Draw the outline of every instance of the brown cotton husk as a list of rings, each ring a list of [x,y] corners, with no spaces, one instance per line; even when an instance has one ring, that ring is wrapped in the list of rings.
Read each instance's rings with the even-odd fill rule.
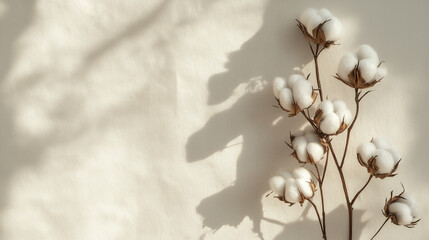
[[[391,222],[395,224],[396,225],[400,225],[398,222],[398,220],[395,214],[389,211],[389,207],[392,203],[396,202],[401,199],[406,199],[403,197],[402,196],[405,191],[405,189],[403,185],[403,191],[398,195],[397,196],[393,196],[393,191],[391,191],[390,198],[385,200],[385,204],[382,212],[384,216],[391,219]],[[417,219],[419,220],[414,221],[409,224],[405,225],[404,226],[408,228],[412,228],[422,219]]]
[[[361,157],[359,153],[357,153],[357,158],[359,163],[366,168],[367,168],[368,173],[377,178],[383,179],[387,177],[393,177],[397,175],[397,173],[395,173],[398,167],[401,160],[396,163],[392,170],[388,173],[378,173],[376,172],[380,169],[379,168],[376,163],[376,159],[375,157],[371,157],[368,161],[368,163],[364,162]]]
[[[307,151],[307,157],[306,161],[303,161],[300,159],[298,157],[295,150],[291,153],[291,156],[295,158],[300,163],[305,163],[303,164],[309,163],[313,165],[317,164],[314,160],[313,156]],[[320,143],[324,148],[324,155],[328,150],[328,145],[324,139],[319,137],[319,141]],[[294,141],[295,137],[295,136],[291,134],[290,137],[291,143]],[[292,144],[289,145],[292,146]]]
[[[322,29],[323,25],[330,20],[327,20],[317,26],[316,28],[312,30],[313,36],[309,34],[306,27],[298,20],[295,20],[298,22],[298,26],[301,31],[306,39],[310,41],[319,45],[323,45],[326,48],[328,48],[336,42],[332,41],[327,41],[325,35],[324,31]]]
[[[307,199],[311,199],[313,197],[316,190],[316,186],[313,181],[310,181],[309,183],[312,189],[313,194],[312,195],[311,197],[307,198],[301,193],[299,199],[298,204],[299,202],[302,207],[304,202]],[[294,205],[296,203],[288,202],[284,196],[277,196],[274,198],[278,198],[280,201],[284,202],[290,206]]]
[[[352,88],[363,89],[368,88],[373,86],[380,81],[382,80],[380,79],[369,82],[362,78],[359,68],[359,64],[355,66],[355,67],[348,75],[348,80],[342,79],[337,73],[334,77],[342,82],[348,86]],[[379,65],[380,66],[381,62]]]
[[[289,113],[289,117],[292,117],[300,113],[303,109],[300,108],[299,105],[294,102],[291,105],[291,109],[289,110],[286,109],[281,106],[280,101],[280,100],[276,98],[277,102],[281,109]],[[316,100],[318,95],[318,93],[317,92],[313,90],[312,96],[311,96],[313,100],[312,104],[308,107],[308,108],[312,106]]]
[[[315,114],[314,119],[313,119],[316,124],[318,128],[319,130],[320,128],[320,123],[322,119],[323,113],[323,111],[319,109],[315,112]],[[341,123],[340,127],[335,134],[324,134],[329,136],[333,135],[337,135],[341,133],[345,130],[346,130],[348,126],[344,121],[344,118],[343,121]]]

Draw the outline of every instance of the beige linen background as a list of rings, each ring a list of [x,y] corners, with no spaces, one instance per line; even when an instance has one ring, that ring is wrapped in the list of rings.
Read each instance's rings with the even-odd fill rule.
[[[413,230],[388,224],[378,239],[427,239],[428,161],[429,110],[427,106],[429,66],[428,1],[380,1],[226,0],[128,1],[68,0],[2,0],[0,4],[0,122],[1,148],[0,183],[0,240],[19,240],[202,239],[318,239],[320,235],[314,212],[307,205],[288,207],[271,197],[266,198],[269,178],[279,169],[297,166],[282,140],[305,123],[303,117],[287,118],[285,114],[272,106],[275,102],[271,90],[271,81],[276,76],[288,76],[296,67],[307,73],[313,72],[313,62],[306,42],[296,26],[295,20],[306,7],[327,7],[343,21],[345,31],[339,45],[323,53],[320,59],[323,87],[330,98],[341,97],[353,107],[353,91],[333,78],[340,56],[363,43],[371,44],[386,62],[389,74],[364,101],[351,143],[351,150],[345,166],[350,191],[354,194],[364,183],[368,175],[353,156],[356,145],[375,136],[385,136],[403,153],[403,160],[396,178],[373,181],[357,202],[355,208],[355,239],[368,239],[384,220],[380,211],[390,190],[401,191],[401,181],[420,203],[423,221]],[[344,200],[336,170],[330,164],[326,182],[328,233],[332,239],[343,239],[347,227]],[[339,151],[343,145],[344,135],[333,142]]]

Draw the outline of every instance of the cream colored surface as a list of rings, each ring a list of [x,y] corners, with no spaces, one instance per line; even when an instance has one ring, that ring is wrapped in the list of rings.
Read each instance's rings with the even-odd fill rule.
[[[386,136],[403,154],[404,158],[396,178],[371,183],[356,204],[355,239],[368,239],[383,221],[380,210],[390,190],[401,191],[401,181],[420,203],[423,221],[413,230],[388,224],[378,239],[426,239],[429,195],[427,186],[429,118],[427,99],[429,87],[427,12],[429,5],[428,1],[351,1],[253,0],[113,1],[79,0],[57,1],[5,0],[0,3],[0,133],[1,137],[0,238],[5,240],[26,239],[89,239],[259,239],[318,239],[320,235],[314,212],[305,205],[289,207],[265,195],[268,191],[268,180],[278,169],[297,166],[282,141],[305,122],[302,117],[289,118],[275,107],[270,84],[274,76],[288,76],[296,66],[309,73],[313,68],[308,47],[294,20],[305,7],[328,7],[344,22],[345,34],[340,45],[326,51],[320,58],[324,90],[329,97],[340,97],[352,104],[352,90],[331,78],[341,55],[363,43],[371,44],[386,62],[390,74],[364,102],[351,144],[351,151],[345,167],[351,192],[355,192],[366,180],[367,174],[353,157],[356,145],[375,136]],[[330,164],[325,191],[328,205],[328,233],[332,239],[342,239],[346,231],[346,211],[337,173]],[[340,150],[344,139],[342,135],[334,143]]]

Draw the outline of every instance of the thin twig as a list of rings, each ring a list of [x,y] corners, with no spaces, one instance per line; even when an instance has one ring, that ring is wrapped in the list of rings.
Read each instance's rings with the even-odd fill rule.
[[[376,237],[376,236],[381,230],[387,222],[389,219],[390,218],[386,218],[386,219],[379,229],[378,230],[371,239],[372,240]]]
[[[321,178],[320,172],[318,167],[316,163],[315,166],[314,164],[317,174],[317,178],[319,183],[320,195],[321,199],[322,213],[322,223],[324,231],[323,232],[324,239],[326,239],[326,222],[325,205],[324,201],[323,186],[323,181]],[[326,165],[325,168],[326,170]]]
[[[329,151],[327,151],[326,159],[325,164],[325,166],[323,171],[322,180],[322,184],[324,181],[325,177],[328,164],[329,155]]]
[[[307,114],[303,111],[301,111],[301,112],[306,119],[317,132],[317,127],[314,122],[315,121],[311,120],[309,116],[307,116]]]
[[[344,164],[344,163],[347,153],[350,137],[352,129],[357,119],[359,111],[359,94],[360,94],[357,88],[355,88],[355,97],[356,109],[354,118],[350,126],[348,127],[346,140],[345,147],[343,154],[342,160],[341,161],[340,168],[342,168]]]
[[[331,141],[328,136],[327,138],[326,136],[326,140],[328,143],[328,145],[333,157],[334,161],[335,164],[339,173],[342,184],[343,190],[346,200],[348,210],[349,224],[349,235],[348,239],[351,240],[352,240],[353,217],[353,209],[350,201],[346,183],[342,169],[339,164],[338,160],[333,149]]]
[[[316,213],[318,218],[319,223],[322,233],[323,234],[324,234],[324,230],[320,216],[319,212],[316,205],[314,203],[311,199],[307,199],[312,205],[315,210]]]
[[[355,201],[362,191],[366,188],[373,177],[373,175],[370,175],[370,176],[367,181],[365,185],[358,191],[354,197],[351,202],[351,205],[353,205]]]
[[[316,45],[316,50],[313,50],[313,48],[310,43],[309,43],[311,51],[312,51],[313,56],[315,65],[316,77],[318,88],[319,93],[320,101],[323,101],[323,96],[321,84],[319,72],[318,59],[318,57],[321,51],[319,53],[319,44]]]

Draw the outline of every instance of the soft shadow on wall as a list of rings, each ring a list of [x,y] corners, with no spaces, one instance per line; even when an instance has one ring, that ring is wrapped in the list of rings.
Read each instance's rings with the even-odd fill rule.
[[[0,210],[3,209],[6,203],[9,183],[11,177],[14,172],[24,166],[36,164],[44,148],[48,144],[49,140],[38,141],[32,144],[20,144],[16,142],[16,135],[14,131],[14,111],[8,104],[7,96],[1,91],[0,96],[0,137],[1,141],[0,146],[1,157],[0,166]],[[15,60],[15,44],[21,35],[30,25],[34,15],[35,1],[29,1],[10,0],[1,2],[5,12],[0,17],[0,84],[5,85],[4,80],[8,74]],[[35,80],[40,76],[33,76]]]
[[[297,27],[295,21],[291,21],[299,11],[305,9],[308,4],[304,4],[299,1],[289,1],[273,0],[268,3],[265,10],[262,25],[255,35],[243,44],[239,50],[229,54],[228,61],[225,65],[227,71],[213,75],[208,82],[209,97],[208,104],[212,105],[221,103],[228,99],[236,88],[241,84],[246,84],[248,91],[228,109],[218,113],[209,119],[205,126],[190,136],[186,145],[187,161],[192,162],[203,160],[216,152],[224,150],[229,142],[238,136],[242,136],[242,150],[237,160],[236,181],[230,186],[202,200],[196,210],[203,218],[203,225],[215,230],[227,225],[237,227],[245,217],[249,217],[253,223],[253,231],[263,238],[260,226],[262,220],[272,221],[263,217],[261,199],[268,189],[267,181],[275,172],[277,166],[292,167],[296,166],[296,162],[288,156],[290,151],[286,148],[283,142],[288,135],[290,131],[294,131],[306,123],[300,115],[294,118],[288,118],[284,112],[271,106],[276,103],[272,95],[271,84],[272,79],[277,76],[287,77],[295,67],[307,65],[312,59],[307,44]],[[304,239],[319,236],[319,232],[305,231],[306,227],[314,229],[318,229],[318,222],[306,218],[290,224],[275,223],[284,225],[284,230],[277,238],[282,238],[292,231]],[[339,207],[329,216],[337,216],[347,209]],[[363,214],[359,212],[355,214],[357,219]],[[278,117],[284,117],[279,121],[273,124]],[[334,221],[342,218],[334,217]],[[356,231],[356,235],[360,235],[360,231]]]

